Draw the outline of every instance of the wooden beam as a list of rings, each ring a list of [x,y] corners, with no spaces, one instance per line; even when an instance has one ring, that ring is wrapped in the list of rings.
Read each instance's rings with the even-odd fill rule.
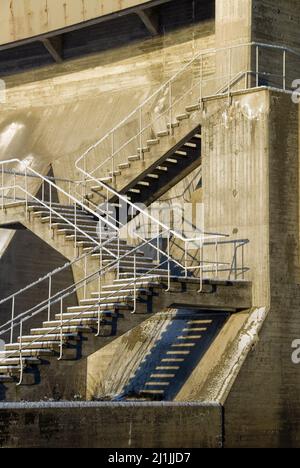
[[[45,37],[40,40],[48,51],[56,63],[61,63],[63,62],[62,51],[62,36],[58,36],[51,38],[47,38]]]
[[[159,17],[157,12],[156,12],[152,9],[144,10],[146,9],[138,9],[137,8],[136,13],[140,18],[152,36],[155,36],[159,34]]]

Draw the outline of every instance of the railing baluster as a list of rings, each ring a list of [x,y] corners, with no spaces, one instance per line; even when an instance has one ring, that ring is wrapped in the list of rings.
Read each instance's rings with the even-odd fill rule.
[[[51,306],[52,288],[52,275],[49,275],[48,295],[48,323],[51,319]]]
[[[14,325],[15,309],[15,296],[13,296],[12,301],[11,319],[11,323],[10,340],[11,345],[13,342],[13,335]]]
[[[19,381],[16,386],[20,386],[22,384],[23,380],[24,367],[23,358],[22,348],[23,344],[23,321],[21,321],[20,323],[20,327],[19,346],[19,352],[20,370],[20,376]]]
[[[58,360],[58,361],[62,360],[63,354],[63,296],[60,300],[60,354]]]

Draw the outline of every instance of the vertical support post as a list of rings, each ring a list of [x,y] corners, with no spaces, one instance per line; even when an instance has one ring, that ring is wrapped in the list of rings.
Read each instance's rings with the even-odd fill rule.
[[[157,228],[157,263],[159,267],[160,264],[160,227],[158,223]]]
[[[60,354],[58,360],[58,361],[62,360],[63,354],[63,296],[60,300]]]
[[[77,256],[77,205],[75,202],[74,209],[74,243],[75,255],[75,259]]]
[[[16,202],[16,173],[14,170],[14,202]]]
[[[141,160],[144,160],[143,143],[143,123],[142,106],[139,111],[139,144]]]
[[[198,293],[202,293],[203,289],[203,252],[203,244],[202,237],[200,238],[199,255],[199,272],[200,288],[198,292]]]
[[[219,259],[218,248],[219,246],[218,239],[215,244],[215,278],[218,278],[219,270]]]
[[[203,103],[203,56],[201,53],[200,68],[200,97],[199,101],[202,109]]]
[[[28,217],[28,188],[27,171],[27,166],[25,169],[25,206],[26,216],[26,220]]]
[[[84,282],[84,299],[88,298],[87,297],[87,256],[85,256],[84,265],[84,273],[85,277]]]
[[[231,100],[231,88],[232,70],[232,48],[230,48],[229,51],[229,77],[228,94],[228,102],[230,106]]]
[[[167,252],[168,270],[168,287],[166,291],[167,292],[169,292],[171,288],[171,271],[170,254],[170,231],[168,231],[167,248]]]
[[[286,91],[286,50],[284,50],[283,53],[283,90]]]
[[[117,270],[117,277],[119,281],[120,277],[120,234],[118,234],[118,238],[117,255],[118,259]]]
[[[23,357],[22,353],[23,339],[22,340],[23,332],[23,321],[21,321],[20,326],[19,346],[19,351],[20,369],[20,376],[19,381],[16,386],[20,386],[22,384],[23,378],[24,367],[23,364]]]
[[[49,275],[49,279],[48,296],[48,323],[51,319],[51,303],[52,287],[52,277],[53,276]]]
[[[170,130],[170,134],[173,134],[173,97],[172,82],[170,82],[169,85],[169,112]]]
[[[256,46],[256,87],[259,87],[259,48],[260,47]]]
[[[188,257],[187,259],[188,255],[188,248],[187,241],[185,241],[184,255],[185,257],[185,278],[188,278],[188,267],[187,263]]]
[[[2,210],[4,210],[4,165],[2,164],[1,178],[2,192]]]
[[[136,283],[137,281],[136,260],[136,252],[134,255],[134,304],[132,314],[135,314],[137,309],[137,287]]]
[[[50,221],[49,225],[51,233],[52,239],[54,235],[54,233],[52,227],[52,186],[53,185],[49,184],[49,203],[50,217]]]
[[[111,149],[112,153],[111,158],[111,170],[112,182],[112,186],[115,186],[115,162],[114,157],[115,159],[115,147],[114,130],[111,135]]]
[[[10,342],[12,345],[13,341],[13,337],[14,325],[15,309],[15,296],[13,296],[12,301],[11,319],[11,323],[10,338]]]

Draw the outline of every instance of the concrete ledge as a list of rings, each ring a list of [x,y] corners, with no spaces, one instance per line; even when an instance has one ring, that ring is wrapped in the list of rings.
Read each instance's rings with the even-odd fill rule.
[[[212,402],[202,403],[113,403],[83,402],[50,403],[5,403],[0,405],[0,448],[7,448],[180,448],[222,448],[223,411],[221,406]]]

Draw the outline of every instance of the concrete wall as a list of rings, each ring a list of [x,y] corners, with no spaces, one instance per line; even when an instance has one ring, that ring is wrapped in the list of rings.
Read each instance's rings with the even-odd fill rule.
[[[96,18],[125,10],[137,6],[149,3],[149,0],[100,0],[67,0],[63,1],[59,0],[32,0],[24,2],[23,0],[1,0],[0,36],[0,44],[4,44],[20,40],[60,29]]]
[[[269,93],[270,106],[269,135],[268,141],[269,163],[268,188],[270,225],[269,232],[270,258],[270,278],[265,284],[270,284],[270,311],[257,344],[240,373],[225,405],[226,419],[226,446],[268,446],[300,447],[300,389],[299,366],[293,364],[291,357],[293,340],[299,339],[300,331],[299,305],[300,301],[299,274],[299,107],[293,104],[289,95]]]
[[[268,241],[269,231],[269,191],[268,182],[269,160],[268,142],[269,126],[269,102],[268,93],[263,91],[235,95],[229,107],[227,98],[213,99],[206,103],[206,117],[203,123],[203,199],[205,214],[205,229],[209,232],[219,232],[227,234],[236,239],[249,239],[250,243],[245,249],[245,265],[251,269],[245,278],[253,282],[253,305],[258,307],[269,306],[269,245]],[[230,253],[223,249],[224,256],[222,261],[227,261]]]
[[[41,404],[0,405],[0,448],[142,448],[220,448],[222,444],[222,410],[220,406],[209,403],[184,405],[180,404],[108,404],[104,403],[76,404]],[[177,429],[180,420],[180,431]]]

